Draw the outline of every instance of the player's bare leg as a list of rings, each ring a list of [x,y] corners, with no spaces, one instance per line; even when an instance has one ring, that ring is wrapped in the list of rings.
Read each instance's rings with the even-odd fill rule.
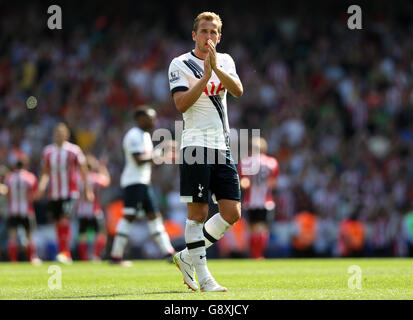
[[[147,213],[148,224],[149,230],[152,237],[157,244],[161,251],[163,256],[172,262],[172,258],[175,253],[175,250],[172,245],[169,236],[166,231],[164,226],[162,217],[160,213]]]
[[[232,225],[238,221],[240,219],[241,215],[241,203],[238,201],[223,199],[219,200],[218,199],[218,204],[220,212],[222,217],[228,224]]]

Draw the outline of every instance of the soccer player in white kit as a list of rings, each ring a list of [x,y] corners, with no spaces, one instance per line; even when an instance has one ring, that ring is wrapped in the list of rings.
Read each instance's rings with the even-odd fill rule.
[[[131,222],[137,217],[141,218],[146,214],[150,233],[166,258],[171,257],[175,252],[164,226],[162,217],[157,206],[151,184],[151,167],[154,159],[152,139],[149,132],[153,130],[156,118],[156,113],[154,109],[148,108],[140,108],[135,111],[134,116],[136,125],[127,132],[123,140],[123,147],[126,163],[121,176],[121,186],[123,190],[124,204],[123,217],[119,222],[116,229],[116,235],[113,244],[111,254],[111,263],[129,266],[131,262],[123,261],[124,250],[129,237]]]
[[[238,173],[230,152],[229,143],[229,127],[227,114],[226,97],[228,91],[238,99],[243,93],[243,86],[237,74],[234,62],[230,55],[216,52],[216,45],[220,42],[222,22],[217,14],[210,12],[203,12],[195,19],[192,33],[195,49],[172,60],[168,73],[171,92],[177,109],[183,114],[184,124],[181,147],[180,182],[181,201],[187,203],[188,213],[185,231],[186,248],[174,256],[174,261],[184,277],[184,283],[192,290],[199,290],[195,275],[196,271],[201,291],[224,292],[228,289],[219,285],[209,272],[206,262],[206,249],[221,238],[227,229],[241,217],[240,188]],[[205,222],[208,213],[209,191],[212,195],[212,199],[218,203],[220,212]],[[196,163],[187,160],[195,155]]]

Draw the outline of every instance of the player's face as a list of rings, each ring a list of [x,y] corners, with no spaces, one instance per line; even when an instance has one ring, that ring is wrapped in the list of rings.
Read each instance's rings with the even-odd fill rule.
[[[54,132],[54,141],[59,144],[62,143],[67,140],[69,135],[67,129],[64,127],[60,126],[56,128]]]
[[[143,118],[142,116],[143,128],[146,131],[152,131],[154,129],[156,121],[156,117],[152,116],[144,116]]]
[[[218,31],[218,22],[215,20],[210,20],[201,19],[198,24],[198,27],[196,32],[193,31],[192,34],[193,39],[195,42],[196,48],[203,53],[206,54],[208,53],[208,40],[212,40],[215,46],[220,42],[221,35]]]

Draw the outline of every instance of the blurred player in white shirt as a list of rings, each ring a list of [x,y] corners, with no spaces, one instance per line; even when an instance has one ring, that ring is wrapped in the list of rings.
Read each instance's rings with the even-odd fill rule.
[[[170,239],[164,227],[162,216],[158,209],[151,183],[151,167],[154,160],[153,147],[152,141],[150,133],[154,128],[156,117],[156,113],[154,109],[144,107],[137,109],[134,114],[134,117],[136,125],[127,132],[123,140],[123,147],[125,158],[125,166],[121,176],[121,186],[123,190],[124,204],[123,217],[118,223],[111,253],[111,263],[129,266],[130,261],[123,261],[123,255],[129,236],[131,222],[136,218],[143,218],[145,214],[148,221],[148,225],[150,233],[160,249],[165,258],[171,258],[175,251],[171,244]]]

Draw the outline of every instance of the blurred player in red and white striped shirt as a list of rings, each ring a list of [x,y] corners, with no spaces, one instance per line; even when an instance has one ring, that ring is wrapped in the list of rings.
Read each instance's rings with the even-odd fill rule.
[[[86,156],[89,173],[88,171],[87,179],[90,189],[93,190],[94,196],[94,201],[88,201],[82,194],[76,205],[76,214],[79,221],[79,234],[78,251],[80,259],[85,261],[88,260],[88,246],[86,233],[89,228],[93,229],[96,235],[93,250],[93,260],[100,260],[102,252],[106,244],[105,222],[102,208],[98,197],[100,189],[108,187],[111,181],[110,175],[104,161],[99,161],[92,155],[90,154]],[[84,186],[83,181],[80,175],[78,177],[78,183],[79,189],[83,194]]]
[[[37,179],[34,174],[26,170],[28,162],[27,157],[19,157],[13,170],[5,176],[5,184],[6,188],[2,192],[8,196],[8,214],[7,218],[8,232],[8,250],[10,262],[18,262],[18,237],[17,228],[21,225],[26,230],[27,243],[23,244],[29,261],[36,265],[41,263],[41,260],[37,257],[35,244],[32,238],[32,232],[36,226],[35,218],[35,214],[33,206],[33,201],[37,186]]]
[[[251,234],[250,242],[251,254],[252,258],[263,258],[265,250],[267,246],[269,238],[268,223],[269,215],[275,210],[275,203],[272,192],[276,185],[276,181],[280,171],[278,161],[274,158],[266,155],[267,149],[267,144],[264,138],[252,138],[251,142],[253,150],[260,150],[260,154],[250,156],[241,160],[239,167],[240,183],[241,187],[244,191],[243,198],[243,204],[247,211],[248,219],[250,224]],[[253,175],[248,175],[248,170],[254,167],[259,162],[259,170],[257,174]]]
[[[60,263],[72,263],[70,251],[70,219],[73,214],[75,200],[79,197],[79,193],[77,183],[77,172],[79,171],[84,182],[86,181],[88,172],[85,157],[80,147],[68,141],[70,134],[68,127],[63,123],[59,123],[54,130],[54,143],[49,145],[44,148],[42,158],[43,164],[43,168],[39,183],[38,198],[43,196],[49,182],[49,188],[50,210],[52,211],[57,231],[58,246],[59,252],[56,258]],[[86,184],[85,192],[85,196],[89,201],[93,201],[94,195],[88,184]]]

